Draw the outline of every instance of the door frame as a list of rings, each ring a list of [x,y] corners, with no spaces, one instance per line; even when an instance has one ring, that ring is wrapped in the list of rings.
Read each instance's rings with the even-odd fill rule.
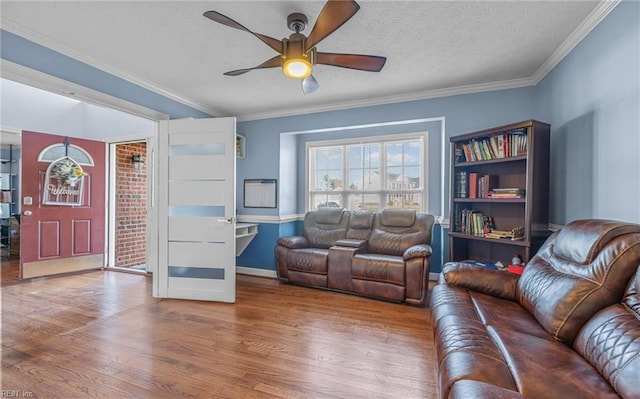
[[[157,231],[157,218],[152,215],[155,206],[156,200],[153,196],[156,190],[155,182],[152,181],[155,175],[154,163],[156,151],[155,147],[157,140],[152,136],[143,135],[139,137],[129,137],[107,142],[108,147],[107,164],[108,173],[107,184],[108,205],[107,214],[107,224],[106,268],[111,268],[115,270],[137,272],[126,268],[119,268],[116,264],[115,260],[116,248],[116,237],[117,233],[116,222],[117,213],[116,208],[117,171],[116,146],[124,144],[145,142],[146,146],[145,162],[147,163],[147,185],[146,190],[147,194],[146,207],[147,211],[146,224],[146,243],[147,259],[145,273],[150,274],[157,270],[157,264],[149,261],[151,250],[157,249],[157,237],[152,237],[151,232]],[[155,124],[156,135],[159,128],[159,121],[153,121]]]

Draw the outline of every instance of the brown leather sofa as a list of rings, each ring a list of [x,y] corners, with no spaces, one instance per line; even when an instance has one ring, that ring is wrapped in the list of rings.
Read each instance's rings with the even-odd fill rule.
[[[434,216],[409,210],[397,209],[387,209],[377,212],[352,212],[338,208],[322,208],[305,214],[302,236],[283,237],[278,240],[275,250],[277,275],[281,281],[308,286],[352,293],[376,298],[419,305],[424,304],[428,294],[429,261],[432,251],[430,246],[434,221]]]
[[[436,347],[441,398],[628,398],[640,398],[640,225],[601,220],[583,220],[572,222],[551,236],[526,266],[521,276],[502,271],[456,263],[445,264],[439,284],[433,288],[431,296],[432,321]]]

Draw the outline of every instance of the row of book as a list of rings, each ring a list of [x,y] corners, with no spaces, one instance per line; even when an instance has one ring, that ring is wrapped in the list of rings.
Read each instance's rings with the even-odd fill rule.
[[[455,176],[454,187],[454,192],[455,198],[472,198],[516,199],[525,197],[525,190],[518,188],[498,188],[499,179],[497,175],[484,174],[473,172],[461,171],[457,171]]]
[[[482,212],[470,209],[464,209],[457,213],[455,223],[457,232],[489,238],[496,239],[522,240],[524,236],[524,226],[520,226],[509,230],[499,230],[495,228],[493,217],[485,215]]]
[[[470,209],[465,209],[457,213],[455,222],[456,224],[456,231],[461,233],[482,236],[491,231],[495,228],[493,218],[485,215],[481,212]]]
[[[526,155],[527,147],[527,136],[525,128],[521,128],[483,138],[478,140],[474,139],[460,145],[456,149],[456,157],[459,162],[472,162],[476,161],[498,159],[516,156]]]
[[[468,177],[469,183],[469,198],[490,198],[489,194],[498,186],[498,175],[481,174],[473,172],[470,172]]]

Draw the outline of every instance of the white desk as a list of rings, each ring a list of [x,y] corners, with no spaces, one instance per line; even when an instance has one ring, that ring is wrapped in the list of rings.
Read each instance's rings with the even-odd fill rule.
[[[258,224],[244,223],[236,223],[236,256],[240,256],[249,244],[258,233]]]

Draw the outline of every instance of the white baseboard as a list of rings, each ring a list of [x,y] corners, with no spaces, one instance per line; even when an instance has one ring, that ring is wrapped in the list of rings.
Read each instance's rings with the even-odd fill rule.
[[[262,277],[277,278],[277,274],[275,270],[270,270],[255,268],[250,267],[236,266],[236,273],[241,274]]]
[[[439,273],[431,273],[430,271],[429,276],[429,280],[432,281],[438,281],[439,277]]]

